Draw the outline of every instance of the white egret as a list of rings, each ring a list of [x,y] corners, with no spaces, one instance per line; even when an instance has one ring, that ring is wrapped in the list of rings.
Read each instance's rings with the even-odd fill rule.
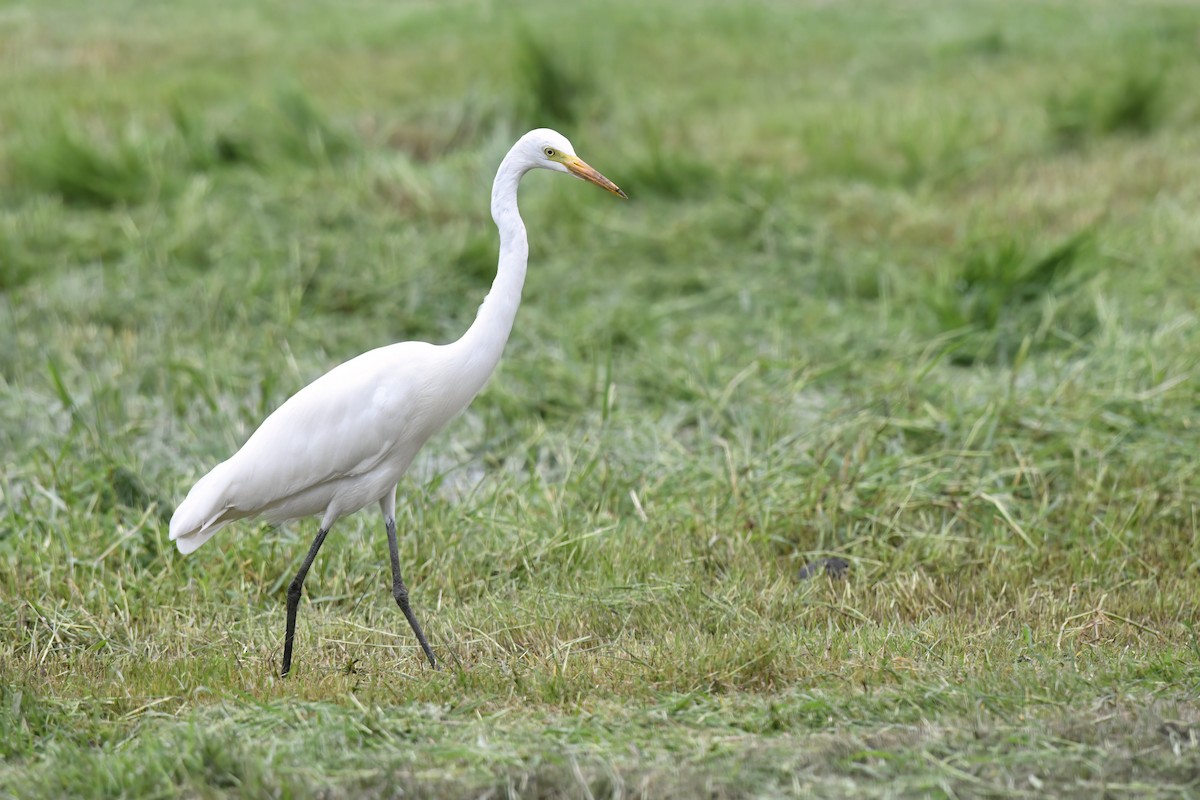
[[[281,674],[287,676],[291,665],[296,615],[304,580],[333,523],[342,517],[377,502],[383,514],[390,553],[394,596],[432,667],[438,664],[411,606],[400,568],[395,519],[395,496],[398,483],[425,442],[469,404],[486,383],[500,359],[518,308],[527,267],[528,243],[517,202],[518,182],[527,171],[539,168],[571,174],[626,198],[617,186],[576,156],[567,138],[549,129],[536,129],[520,137],[501,162],[493,183],[490,209],[500,237],[498,273],[471,326],[458,341],[440,346],[422,342],[404,342],[374,349],[340,365],[300,390],[270,415],[233,456],[218,465],[194,485],[171,519],[170,536],[182,554],[190,554],[231,521],[258,517],[274,523],[320,514],[320,528],[288,591],[286,628]]]

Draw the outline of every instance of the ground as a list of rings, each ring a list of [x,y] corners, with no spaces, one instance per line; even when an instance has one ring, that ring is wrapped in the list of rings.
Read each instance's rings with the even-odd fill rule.
[[[3,1],[0,14],[0,448],[0,797],[365,797],[1192,796],[1200,790],[1198,434],[1200,339],[1200,6],[1178,2],[748,3],[375,3]],[[629,203],[558,174],[529,175],[520,196],[532,246],[524,302],[499,372],[466,414],[426,447],[400,492],[401,556],[413,601],[445,669],[431,671],[392,599],[383,522],[369,510],[337,524],[306,583],[292,676],[279,679],[286,588],[316,530],[315,519],[275,528],[240,522],[185,559],[166,538],[169,516],[194,480],[238,447],[267,413],[322,371],[368,348],[407,338],[449,342],[468,326],[495,273],[496,241],[486,205],[492,172],[515,137],[539,124],[561,129],[584,158],[629,192]],[[822,558],[846,559],[844,575],[803,570]]]

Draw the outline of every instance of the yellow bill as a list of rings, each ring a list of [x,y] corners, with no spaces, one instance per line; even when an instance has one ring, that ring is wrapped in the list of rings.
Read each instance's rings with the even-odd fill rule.
[[[586,181],[593,183],[610,192],[623,198],[628,199],[627,195],[611,181],[585,162],[573,155],[562,159],[563,165],[574,175]]]

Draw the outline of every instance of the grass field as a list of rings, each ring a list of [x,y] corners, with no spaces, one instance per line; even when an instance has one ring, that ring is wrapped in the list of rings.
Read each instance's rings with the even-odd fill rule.
[[[671,2],[491,3],[0,0],[0,731],[0,796],[9,797],[1040,797],[1189,797],[1200,793],[1200,414],[1200,5],[1178,2]],[[194,480],[239,446],[264,416],[306,382],[360,351],[401,339],[453,340],[469,324],[493,277],[497,247],[486,199],[498,158],[524,129],[548,123],[568,134],[583,157],[628,191],[630,203],[560,176],[530,175],[521,198],[532,246],[525,301],[497,376],[465,415],[427,446],[400,495],[401,555],[415,608],[446,668],[430,671],[391,596],[385,532],[374,510],[339,522],[309,576],[291,677],[278,679],[286,588],[317,526],[236,524],[186,560],[167,540],[167,520]],[[851,562],[847,576],[800,579],[802,565],[832,555]]]

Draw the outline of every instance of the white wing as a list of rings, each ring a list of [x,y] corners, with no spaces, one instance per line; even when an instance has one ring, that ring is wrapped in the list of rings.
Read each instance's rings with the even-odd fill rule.
[[[449,372],[444,348],[420,342],[408,342],[375,349],[336,367],[292,396],[266,419],[236,454],[198,481],[173,516],[169,535],[184,553],[193,551],[229,521],[263,515],[276,521],[325,512],[340,490],[354,489],[355,498],[341,498],[354,507],[338,509],[347,514],[379,497],[365,497],[393,487],[425,440],[470,401],[444,389]]]

